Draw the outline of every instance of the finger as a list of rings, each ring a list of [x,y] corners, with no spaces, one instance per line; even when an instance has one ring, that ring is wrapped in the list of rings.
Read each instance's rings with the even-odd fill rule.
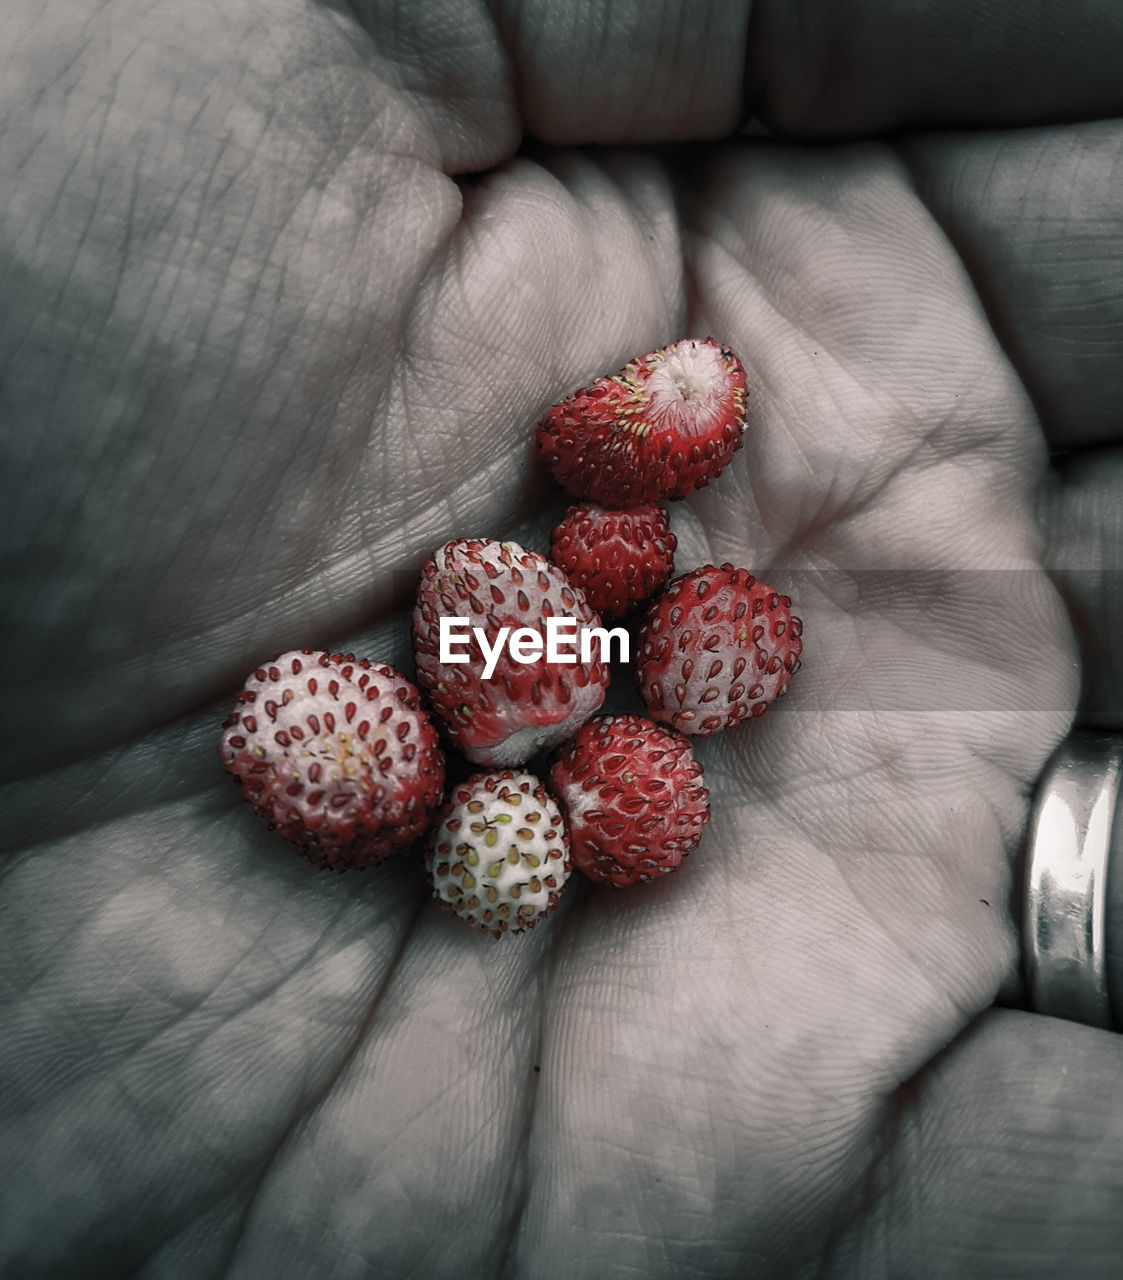
[[[349,0],[349,7],[370,36],[378,55],[395,68],[395,78],[452,139],[470,138],[480,129],[490,146],[477,148],[478,155],[494,154],[509,134],[510,120],[519,120],[521,130],[545,141],[565,143],[670,141],[724,136],[736,130],[744,115],[745,56],[751,6],[748,0],[623,0],[604,0],[560,5],[550,0],[478,0],[469,4],[440,0],[404,5],[395,0]]]
[[[1104,886],[1105,914],[1103,929],[1103,949],[1107,991],[1112,1025],[1123,1032],[1123,787],[1117,798],[1107,857],[1107,874]],[[1019,936],[1018,954],[1007,975],[998,997],[998,1004],[1014,1008],[1026,1009],[1032,1006],[1027,980],[1028,969],[1024,936]],[[1010,919],[1025,922],[1028,885],[1028,842],[1023,842],[1014,860],[1013,888],[1009,905]],[[1027,935],[1024,924],[1020,934]]]
[[[1017,5],[979,4],[977,0],[796,0],[767,0],[754,14],[748,81],[766,119],[779,130],[835,136],[937,122],[1004,125],[1114,114],[1123,102],[1119,65],[1123,42],[1123,9],[1112,0],[1033,0]]]
[[[1123,503],[1123,450],[1099,449],[1064,457],[1042,495],[1039,511],[1045,542],[1045,563],[1067,603],[1079,643],[1082,679],[1077,722],[1088,728],[1116,731],[1123,729]],[[1106,955],[1109,991],[1116,1025],[1123,1028],[1123,819],[1116,819],[1107,885]],[[1020,990],[1020,979],[1010,983],[1010,991]],[[1020,916],[1020,902],[1014,906]]]
[[[1123,514],[1118,497],[1123,489],[1123,450],[1098,449],[1063,457],[1042,488],[1037,511],[1044,543],[1043,560],[1068,609],[1079,647],[1080,692],[1076,718],[1081,727],[1111,731],[1123,728],[1123,640],[1120,636],[1123,614]],[[1123,1027],[1123,820],[1116,829],[1116,850],[1108,865],[1116,869],[1108,880],[1107,961],[1110,993],[1118,1026]],[[1005,1004],[1023,1008],[1027,1000],[1024,965],[1020,955],[1006,977],[999,1000]],[[1022,920],[1024,908],[1025,870],[1023,848],[1016,863],[1010,910],[1013,920]]]
[[[1123,425],[1123,223],[1119,195],[1123,163],[1123,123],[1117,121],[1074,128],[928,137],[912,140],[902,149],[922,196],[967,265],[995,331],[1030,392],[1050,444],[1059,450],[1121,438]]]
[[[973,0],[849,0],[778,0],[733,4],[671,0],[660,5],[613,3],[561,7],[546,0],[518,4],[510,0],[498,5],[499,23],[512,52],[527,131],[556,142],[629,142],[717,136],[735,126],[746,102],[780,133],[843,136],[935,122],[1008,124],[1113,114],[1123,103],[1118,67],[1123,44],[1123,11],[1110,0],[1088,0],[1075,4],[1043,0],[1020,6],[980,5]]]
[[[1031,1014],[997,1010],[981,1018],[949,1051],[899,1096],[897,1116],[870,1179],[866,1211],[841,1234],[825,1274],[830,1277],[946,1276],[1093,1277],[1117,1275],[1123,1239],[1123,1039],[1113,1034]]]
[[[1123,451],[1099,449],[1061,460],[1056,476],[1041,497],[1040,518],[1046,542],[1045,562],[1068,604],[1080,644],[1082,680],[1079,720],[1090,728],[1123,729],[1123,503]]]
[[[1012,124],[1112,114],[1123,105],[1118,69],[1123,43],[1123,11],[1110,0],[1037,0],[1020,6],[909,0],[735,0],[593,0],[562,6],[551,0],[493,0],[466,5],[440,0],[406,6],[390,0],[351,0],[350,7],[373,39],[374,55],[435,125],[450,164],[463,166],[500,153],[513,137],[512,121],[542,140],[563,144],[651,142],[721,137],[734,131],[754,108],[780,133],[843,136],[927,123]]]

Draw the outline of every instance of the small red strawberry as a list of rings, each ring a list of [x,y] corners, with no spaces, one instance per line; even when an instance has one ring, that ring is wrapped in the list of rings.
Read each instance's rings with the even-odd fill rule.
[[[413,617],[413,640],[418,682],[455,743],[472,763],[502,768],[524,763],[535,753],[564,741],[601,706],[609,679],[607,664],[599,658],[599,645],[591,646],[590,661],[581,661],[580,642],[587,629],[600,626],[599,617],[561,571],[542,556],[513,542],[463,539],[445,544],[425,563]],[[441,661],[441,619],[463,619],[457,630],[456,655],[464,661]],[[550,660],[548,628],[568,618],[569,635],[559,635],[555,648],[559,660]],[[511,651],[521,631],[531,641],[520,652],[531,660],[518,662]],[[493,657],[489,658],[472,628],[479,628]],[[533,658],[533,634],[539,637],[541,656]]]
[[[792,675],[798,670],[802,645],[802,622],[790,612],[791,600],[758,581],[751,573],[727,563],[718,568],[709,564],[674,580],[648,609],[637,639],[636,682],[651,717],[689,734],[704,736],[765,712],[770,704],[785,693]]]
[[[432,835],[426,862],[436,897],[463,919],[495,937],[530,929],[557,906],[559,896],[571,873],[566,827],[555,803],[535,776],[521,771],[505,770],[478,773],[454,788]]]
[[[673,570],[673,559],[677,543],[664,510],[653,503],[626,510],[610,510],[588,501],[570,507],[551,535],[550,559],[564,571],[571,583],[582,588],[590,605],[608,622],[623,617],[665,585]]]
[[[338,869],[369,865],[408,846],[425,832],[443,793],[444,765],[435,730],[422,709],[418,690],[394,668],[354,657],[304,649],[283,654],[252,672],[238,696],[236,708],[225,722],[220,754],[225,767],[241,782],[244,798],[316,865]]]
[[[691,744],[681,733],[635,714],[596,717],[590,721],[555,756],[548,780],[568,822],[573,864],[595,882],[621,887],[647,882],[676,869],[697,846],[709,814],[708,792],[702,783],[702,768],[693,756]]]
[[[631,361],[620,373],[600,379],[554,406],[538,428],[538,449],[562,487],[576,496],[610,506],[623,507],[683,497],[720,474],[742,442],[747,398],[745,371],[736,354],[712,339],[686,339]]]

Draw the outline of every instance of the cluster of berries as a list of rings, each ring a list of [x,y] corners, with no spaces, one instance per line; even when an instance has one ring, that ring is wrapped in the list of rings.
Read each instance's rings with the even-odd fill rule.
[[[703,736],[761,714],[786,690],[802,651],[800,620],[790,612],[790,600],[731,564],[703,566],[670,582],[676,541],[658,500],[682,498],[718,475],[740,446],[746,411],[745,369],[731,350],[711,340],[686,340],[649,354],[556,404],[538,428],[538,450],[563,488],[579,499],[552,533],[550,559],[509,541],[458,539],[435,551],[423,568],[412,624],[417,686],[391,667],[340,654],[304,650],[283,654],[252,673],[223,729],[222,759],[256,809],[316,864],[337,869],[370,865],[427,837],[427,866],[435,894],[460,916],[496,937],[532,927],[555,906],[573,866],[596,882],[623,888],[671,872],[699,845],[710,802],[688,735]],[[630,616],[643,604],[635,661],[636,688],[649,714],[598,715],[609,680],[608,666],[581,640],[595,627]],[[549,619],[568,619],[574,650],[564,661],[501,652],[496,636],[540,633]],[[490,656],[441,654],[441,619],[465,621],[489,641]],[[445,761],[434,719],[450,743],[479,770],[445,794]],[[545,784],[521,766],[550,751]]]

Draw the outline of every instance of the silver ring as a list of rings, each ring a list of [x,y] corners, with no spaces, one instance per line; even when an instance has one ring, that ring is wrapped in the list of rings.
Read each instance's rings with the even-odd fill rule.
[[[1026,888],[1023,933],[1026,975],[1032,1008],[1040,1013],[1103,1028],[1113,1026],[1106,965],[1106,894],[1108,867],[1123,764],[1123,738],[1077,732],[1064,741],[1051,758],[1042,775],[1031,814],[1026,855]]]

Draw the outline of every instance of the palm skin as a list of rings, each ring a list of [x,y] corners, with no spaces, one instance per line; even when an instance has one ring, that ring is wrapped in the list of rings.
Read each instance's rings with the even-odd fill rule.
[[[1036,512],[1056,369],[1037,360],[1032,399],[1006,353],[1042,331],[1035,313],[1013,334],[963,266],[1001,233],[1009,292],[1024,288],[1041,224],[1005,223],[1000,180],[1056,171],[1058,200],[1084,180],[1070,140],[1118,150],[1118,135],[1095,127],[813,150],[747,138],[689,154],[537,148],[515,158],[520,130],[499,89],[462,102],[416,88],[449,72],[438,45],[412,62],[340,15],[293,10],[257,40],[254,8],[182,19],[123,5],[75,61],[55,42],[35,111],[3,135],[23,179],[5,208],[11,313],[0,346],[14,351],[0,394],[18,426],[11,484],[21,562],[16,592],[8,840],[0,907],[4,1026],[0,1142],[16,1172],[0,1221],[6,1263],[24,1274],[553,1276],[795,1274],[821,1267],[861,1275],[887,1158],[908,1185],[924,1156],[900,1136],[926,1112],[925,1079],[952,1081],[931,1123],[952,1130],[959,1071],[1028,1052],[1042,1020],[986,1012],[1017,966],[1011,876],[1032,782],[1073,714],[1078,660],[1065,610],[1044,572]],[[731,559],[790,593],[805,624],[805,662],[787,701],[761,722],[699,744],[715,815],[701,847],[677,876],[630,894],[575,887],[552,922],[523,939],[480,939],[438,910],[413,859],[338,878],[305,866],[241,804],[215,759],[222,704],[261,657],[295,645],[340,646],[406,666],[408,599],[423,555],[452,536],[512,535],[539,547],[564,503],[534,465],[533,423],[557,397],[653,345],[711,333],[750,365],[750,433],[729,472],[674,511],[679,568]],[[993,185],[956,205],[955,174],[985,163]],[[28,5],[23,49],[47,49]]]

